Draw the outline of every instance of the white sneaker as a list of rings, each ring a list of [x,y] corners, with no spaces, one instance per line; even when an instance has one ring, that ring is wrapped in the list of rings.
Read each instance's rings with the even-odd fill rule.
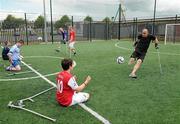
[[[137,78],[137,75],[131,73],[129,76],[131,78]]]

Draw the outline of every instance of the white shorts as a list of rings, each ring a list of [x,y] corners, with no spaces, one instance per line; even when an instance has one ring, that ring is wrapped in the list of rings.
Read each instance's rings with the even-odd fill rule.
[[[72,49],[74,49],[74,46],[75,42],[71,42],[70,44],[69,42],[69,47]]]
[[[71,102],[70,106],[81,103],[85,102],[89,99],[90,95],[88,93],[80,92],[78,93],[74,93],[72,100],[72,104]]]

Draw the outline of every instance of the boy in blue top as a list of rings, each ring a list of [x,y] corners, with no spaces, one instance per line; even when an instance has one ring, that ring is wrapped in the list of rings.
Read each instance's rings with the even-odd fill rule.
[[[12,46],[8,54],[7,54],[9,58],[10,63],[11,65],[5,69],[8,71],[21,71],[20,62],[22,58],[22,56],[20,54],[20,48],[24,43],[24,41],[23,40],[19,40],[14,46]]]

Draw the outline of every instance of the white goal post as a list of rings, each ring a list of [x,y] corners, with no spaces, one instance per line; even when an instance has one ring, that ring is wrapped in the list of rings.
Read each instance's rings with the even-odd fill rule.
[[[175,23],[177,24],[166,24],[165,31],[165,36],[164,43],[166,46],[167,42],[170,42],[175,43],[177,39],[178,40],[180,41],[180,23]]]

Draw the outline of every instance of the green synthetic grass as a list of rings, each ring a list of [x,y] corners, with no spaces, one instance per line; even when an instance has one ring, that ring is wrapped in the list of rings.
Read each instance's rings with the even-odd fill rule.
[[[100,41],[96,42],[81,42],[76,44],[77,52],[77,56],[72,58],[78,63],[73,73],[78,77],[78,83],[80,84],[88,74],[92,77],[92,81],[84,91],[91,94],[91,99],[85,104],[107,119],[113,124],[179,124],[180,122],[180,55],[167,55],[166,53],[174,54],[172,53],[180,54],[180,46],[170,45],[161,45],[160,47],[162,67],[163,69],[163,75],[160,75],[157,55],[153,45],[150,48],[142,67],[137,74],[138,74],[138,80],[127,78],[133,66],[126,65],[132,50],[125,50],[114,47],[116,42],[119,46],[132,49],[132,43],[125,41],[118,42],[114,41]],[[4,82],[0,81],[0,124],[50,124],[51,122],[21,110],[16,110],[7,108],[8,101],[13,101],[33,95],[52,86],[39,78],[37,79],[30,80],[12,81]],[[59,106],[55,100],[55,91],[53,90],[34,99],[36,103],[27,102],[25,103],[26,107],[51,117],[57,119],[57,124],[100,124],[101,122],[77,105],[72,107],[66,108]],[[50,58],[25,58],[28,56],[45,56],[68,57],[65,49],[65,45],[62,45],[60,53],[54,51],[57,49],[57,44],[52,45],[37,45],[25,46],[22,48],[22,52],[25,57],[24,61],[31,64],[32,67],[39,70],[39,72],[45,75],[50,73],[54,73],[61,70],[59,67],[60,59]],[[9,77],[2,67],[0,67],[0,79],[18,78],[35,76],[37,75],[32,73],[28,74],[17,75]],[[120,65],[116,63],[116,58],[119,56],[124,56],[126,63]],[[51,76],[47,78],[55,82],[55,76]],[[23,71],[29,70],[27,67],[23,67]],[[0,61],[8,66],[8,62]]]

